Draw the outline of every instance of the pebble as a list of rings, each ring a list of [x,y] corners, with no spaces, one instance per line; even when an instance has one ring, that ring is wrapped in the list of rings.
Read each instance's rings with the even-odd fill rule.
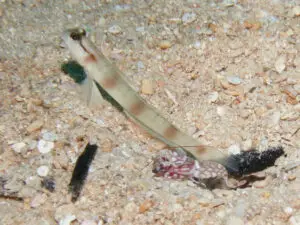
[[[200,35],[205,35],[209,36],[213,34],[213,31],[207,27],[201,27],[200,29],[196,29],[195,32]]]
[[[266,199],[270,198],[271,194],[270,192],[266,191],[267,192],[263,192],[261,196]]]
[[[296,57],[293,62],[296,67],[300,67],[300,56],[298,57]]]
[[[110,139],[106,138],[108,139],[104,139],[101,143],[101,150],[104,152],[112,152],[113,147],[113,143]],[[68,162],[67,160],[66,163]]]
[[[293,211],[294,211],[293,208],[289,207],[285,207],[283,211],[287,214],[290,215],[292,215]]]
[[[294,121],[298,119],[300,115],[298,113],[294,112],[287,111],[283,113],[280,117],[281,120]]]
[[[151,139],[148,143],[149,147],[149,151],[155,151],[164,149],[166,145],[164,145],[166,144],[156,139]]]
[[[86,220],[82,221],[81,225],[97,225],[97,222],[93,220]]]
[[[279,74],[283,72],[286,66],[286,56],[284,55],[280,55],[282,56],[279,56],[275,62],[274,67],[275,65],[275,69]]]
[[[236,5],[238,1],[236,0],[223,0],[222,4],[226,7],[230,7],[235,5],[235,3]]]
[[[117,5],[114,7],[116,11],[125,11],[130,9],[131,8],[130,5],[124,4],[122,5]]]
[[[216,102],[219,96],[218,92],[213,92],[209,94],[207,98],[208,98],[208,102],[211,103]]]
[[[138,206],[133,202],[129,202],[124,208],[125,213],[139,212],[138,211]]]
[[[229,82],[222,77],[220,77],[218,78],[222,87],[222,88],[227,89],[232,87],[233,86],[229,84]]]
[[[30,205],[32,208],[36,208],[42,205],[46,202],[47,198],[47,195],[43,193],[44,194],[37,194],[32,200],[30,204]]]
[[[176,202],[173,206],[173,212],[178,213],[183,211],[183,206],[181,204],[177,203]]]
[[[27,132],[31,133],[41,129],[44,123],[42,120],[37,120],[32,123],[26,128]]]
[[[291,216],[289,219],[289,223],[292,225],[299,225],[300,223],[300,215],[294,215],[296,216]]]
[[[293,87],[294,90],[299,94],[300,94],[300,84],[295,84]]]
[[[66,215],[64,218],[59,221],[59,225],[70,225],[76,218],[76,216],[74,215]]]
[[[253,183],[253,187],[258,188],[265,188],[269,183],[271,179],[269,176],[267,177],[266,178],[266,179],[258,181],[256,181]]]
[[[102,127],[105,127],[106,126],[105,122],[102,118],[98,117],[98,119],[96,116],[96,119],[95,117],[93,121],[98,125]]]
[[[4,133],[5,127],[5,125],[0,125],[0,133]]]
[[[244,223],[244,222],[241,218],[234,216],[230,216],[227,220],[225,224],[228,225],[243,225]]]
[[[297,95],[297,91],[295,90],[290,86],[285,86],[287,87],[284,87],[282,91],[290,97],[290,98],[295,99]]]
[[[236,216],[240,218],[243,218],[245,216],[248,206],[249,208],[249,203],[242,199],[241,199],[236,202],[236,206],[234,207],[233,211],[235,215]]]
[[[207,191],[205,194],[205,192],[203,193],[204,195],[200,197],[198,197],[197,202],[200,206],[207,207],[211,205],[212,203],[212,201],[215,196],[215,194],[211,192],[208,195]]]
[[[254,109],[256,115],[258,116],[262,116],[267,110],[265,107],[261,106],[262,107],[258,107]]]
[[[141,91],[143,94],[150,95],[154,93],[153,81],[148,79],[144,79],[142,82]]]
[[[268,145],[269,142],[267,137],[263,136],[260,141],[259,144],[258,149],[262,151],[262,150],[267,149]]]
[[[51,177],[46,177],[42,180],[41,185],[41,186],[51,192],[54,192],[56,184],[55,186],[55,180]]]
[[[245,150],[250,149],[251,149],[252,145],[252,140],[250,139],[248,139],[244,141],[243,144],[243,149],[247,149]]]
[[[109,27],[108,32],[110,32],[112,34],[116,35],[122,32],[122,31],[121,27],[117,25],[112,25],[114,26]]]
[[[163,41],[159,42],[159,48],[163,50],[170,48],[172,45],[170,41],[166,40],[161,40]]]
[[[300,16],[300,6],[298,6],[300,5],[296,6],[292,9],[292,13],[294,17]]]
[[[176,99],[176,96],[170,92],[166,87],[164,90],[170,100],[172,100],[175,105],[178,105],[178,103]]]
[[[300,180],[296,180],[298,179],[294,180],[295,181],[291,182],[290,181],[289,190],[294,191],[295,191],[299,192],[300,184]]]
[[[246,109],[241,109],[239,113],[240,116],[245,119],[249,117],[251,115],[251,111]]]
[[[194,13],[184,13],[183,17],[182,15],[182,20],[183,24],[184,24],[186,25],[191,23],[196,20],[196,14]]]
[[[243,52],[246,51],[242,48],[239,49],[231,50],[228,56],[232,58],[235,58],[245,53]],[[238,61],[239,60],[234,61],[237,63]]]
[[[137,63],[137,67],[139,71],[144,69],[145,67],[142,61],[138,61]]]
[[[76,5],[81,1],[77,0],[68,0],[67,2],[72,5]]]
[[[47,166],[41,166],[37,168],[37,174],[42,177],[46,177],[48,175],[49,171],[49,167]]]
[[[45,154],[50,152],[54,147],[54,143],[49,141],[46,141],[42,139],[40,141],[39,139],[38,145],[39,146],[37,146],[40,153]]]
[[[280,118],[281,118],[281,114],[280,111],[275,111],[271,116],[270,120],[271,124],[270,123],[271,126],[279,124]]]
[[[17,95],[15,98],[16,101],[18,102],[22,102],[26,99],[21,97],[22,96]]]
[[[142,213],[146,212],[147,211],[154,205],[153,201],[149,200],[145,200],[140,206],[139,208],[139,212]]]
[[[20,190],[17,192],[19,196],[21,196],[26,199],[27,198],[34,198],[35,195],[39,193],[37,193],[37,188],[31,187],[23,184],[21,190]],[[11,189],[10,191],[12,191]]]
[[[221,106],[220,106],[218,107],[217,108],[217,114],[221,117],[222,117],[226,114],[227,110],[225,107]]]
[[[69,203],[71,204],[66,204],[58,206],[56,208],[54,215],[55,220],[60,222],[58,223],[61,224],[62,224],[62,222],[67,221],[69,221],[69,223],[64,223],[65,224],[70,224],[70,222],[71,222],[76,219],[76,216],[74,216],[76,209],[75,211],[75,207],[73,203]],[[72,218],[74,219],[71,219]]]
[[[40,179],[36,176],[28,176],[30,177],[26,177],[25,182],[26,186],[33,188],[34,188],[38,189],[40,186]]]
[[[139,32],[145,32],[145,27],[141,26],[143,27],[136,27],[136,31]]]
[[[32,150],[36,148],[37,146],[37,141],[35,140],[28,140],[26,141],[29,146],[29,150]]]
[[[217,27],[219,26],[214,23],[210,23],[209,22],[208,27],[213,33],[216,33],[217,32],[219,27]]]
[[[180,24],[182,22],[181,18],[175,17],[173,18],[168,19],[168,22],[172,24]]]
[[[291,29],[288,29],[286,32],[286,33],[289,37],[293,35],[294,33],[295,32]]]
[[[16,143],[11,146],[13,150],[17,153],[20,153],[25,150],[27,145],[23,142],[18,142],[20,143]]]
[[[105,18],[104,17],[100,17],[98,21],[99,26],[104,26],[106,22]]]
[[[300,104],[298,104],[294,106],[294,109],[298,112],[300,112]]]
[[[238,40],[232,40],[234,41],[230,41],[229,44],[228,44],[231,49],[237,49],[242,48],[244,44],[243,43],[242,41]]]
[[[250,174],[258,178],[263,179],[261,178],[266,178],[266,172],[264,171],[261,171],[257,172]]]
[[[238,144],[235,144],[231,145],[228,149],[228,153],[232,154],[236,155],[234,154],[239,154],[241,151],[240,146]]]
[[[56,134],[48,131],[44,131],[42,135],[43,140],[49,141],[53,141],[52,142],[57,140],[58,138]]]
[[[295,174],[289,174],[288,176],[288,180],[291,181],[295,180],[296,178]]]
[[[204,130],[200,130],[196,132],[195,132],[192,136],[197,139],[198,138],[205,135],[205,131]]]
[[[247,29],[255,30],[259,30],[262,26],[262,23],[258,21],[245,21],[244,23],[244,27]]]
[[[34,104],[36,106],[42,106],[43,104],[43,100],[39,98],[32,98],[31,100],[32,104]]]
[[[288,85],[293,85],[297,84],[298,81],[297,78],[293,77],[288,77],[286,81]]]
[[[227,76],[227,81],[231,84],[235,85],[239,85],[241,83],[241,79],[239,77],[235,76]]]
[[[216,216],[221,219],[224,219],[227,214],[225,210],[219,210],[216,212]]]
[[[201,42],[200,41],[196,41],[193,45],[194,48],[196,49],[200,49],[201,47]]]

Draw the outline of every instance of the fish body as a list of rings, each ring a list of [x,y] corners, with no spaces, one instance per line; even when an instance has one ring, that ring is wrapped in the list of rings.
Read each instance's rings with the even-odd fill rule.
[[[104,55],[88,38],[84,30],[76,28],[64,31],[62,38],[67,46],[72,56],[85,70],[89,84],[90,90],[90,95],[94,94],[95,85],[100,92],[102,88],[118,104],[122,111],[153,136],[167,144],[169,147],[182,149],[199,161],[207,160],[216,162],[224,166],[231,174],[240,174],[241,171],[249,171],[243,167],[245,159],[234,155],[225,155],[217,148],[201,144],[199,141],[181,131],[166,119],[151,106],[145,102],[136,91],[134,91],[121,71],[107,59]]]

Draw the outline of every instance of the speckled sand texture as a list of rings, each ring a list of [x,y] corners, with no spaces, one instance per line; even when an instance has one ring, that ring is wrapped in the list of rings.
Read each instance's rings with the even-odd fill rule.
[[[0,197],[0,225],[25,224],[45,225],[50,224],[74,225],[127,224],[223,224],[227,225],[258,224],[300,224],[300,24],[300,0],[190,0],[186,1],[174,0],[102,0],[94,1],[65,0],[0,0],[0,195],[7,194],[10,198]],[[254,182],[252,187],[235,190],[207,190],[188,181],[172,181],[154,177],[151,171],[153,159],[164,145],[149,136],[109,104],[96,108],[87,108],[79,97],[75,83],[60,71],[60,66],[69,56],[68,50],[62,48],[60,37],[63,30],[80,25],[88,31],[93,42],[125,73],[133,88],[166,117],[184,131],[207,144],[220,148],[226,154],[255,147],[263,151],[268,146],[283,145],[288,156],[279,158],[275,166],[259,174],[263,180]],[[88,140],[99,145],[99,150],[93,162],[85,185],[77,202],[73,204],[67,190],[76,159],[84,149]]]

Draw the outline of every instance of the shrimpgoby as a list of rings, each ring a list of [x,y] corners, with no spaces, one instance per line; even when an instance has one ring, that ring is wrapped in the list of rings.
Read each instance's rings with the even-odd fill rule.
[[[101,51],[97,49],[87,36],[85,30],[78,28],[67,30],[64,32],[62,38],[66,44],[72,56],[84,69],[88,77],[84,83],[88,90],[90,97],[95,92],[96,86],[99,91],[100,87],[121,107],[123,112],[131,118],[152,135],[165,143],[172,148],[178,148],[182,149],[195,157],[198,161],[207,160],[216,162],[224,166],[230,174],[237,175],[241,175],[261,170],[273,164],[276,159],[284,153],[282,147],[267,149],[264,155],[268,155],[267,160],[260,160],[252,156],[257,154],[254,154],[245,152],[237,155],[225,155],[217,148],[201,144],[199,141],[181,131],[167,120],[151,106],[142,99],[139,94],[132,89],[122,72],[105,57]]]

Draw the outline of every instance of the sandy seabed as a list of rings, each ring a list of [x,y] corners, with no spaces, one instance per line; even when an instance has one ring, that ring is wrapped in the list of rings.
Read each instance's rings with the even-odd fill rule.
[[[235,224],[300,224],[300,173],[299,169],[300,153],[300,1],[255,0],[189,1],[172,0],[168,1],[150,0],[91,1],[1,0],[0,5],[0,191],[0,224],[73,224],[89,225],[106,224]],[[262,151],[268,146],[283,146],[287,155],[277,160],[276,165],[259,174],[263,179],[244,189],[230,190],[215,189],[211,191],[197,186],[189,181],[177,181],[154,178],[152,172],[152,160],[158,153],[162,145],[137,127],[108,103],[98,108],[88,108],[80,98],[77,85],[60,70],[61,65],[70,55],[61,45],[60,37],[64,29],[77,26],[85,28],[93,41],[126,75],[133,88],[175,125],[204,143],[222,149],[226,154],[255,147]],[[71,202],[68,186],[76,160],[89,140],[96,142],[99,148],[80,197],[76,203]],[[44,182],[55,184],[54,192]]]

